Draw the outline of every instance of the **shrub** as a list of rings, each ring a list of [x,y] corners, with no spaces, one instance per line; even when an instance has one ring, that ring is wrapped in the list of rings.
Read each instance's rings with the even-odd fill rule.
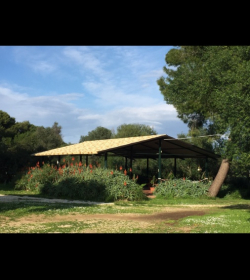
[[[47,164],[40,167],[39,162],[33,167],[29,168],[28,172],[21,177],[16,183],[15,189],[22,190],[32,191],[39,194],[59,198],[64,198],[103,201],[130,200],[141,200],[146,199],[146,195],[142,192],[144,184],[138,184],[135,175],[130,179],[126,171],[120,170],[121,171],[103,168],[90,165],[86,167],[80,163],[72,162],[67,165],[63,165],[59,167]]]
[[[208,188],[211,185],[206,182],[200,181],[192,181],[184,179],[170,179],[163,182],[160,182],[158,185],[155,189],[154,193],[156,196],[160,196],[166,198],[189,198],[194,197],[194,198],[207,196]]]

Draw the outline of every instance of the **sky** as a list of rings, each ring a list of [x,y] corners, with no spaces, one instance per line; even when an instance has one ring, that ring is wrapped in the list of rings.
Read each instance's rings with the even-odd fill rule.
[[[79,143],[80,137],[88,135],[90,131],[94,130],[99,126],[112,130],[116,133],[119,126],[125,124],[141,124],[150,126],[159,134],[165,134],[177,138],[178,133],[188,133],[188,127],[177,116],[177,112],[173,106],[166,103],[157,83],[158,79],[162,76],[167,77],[162,67],[166,66],[165,56],[173,46],[117,46],[113,45],[109,46],[74,46],[66,45],[64,46],[0,46],[0,110],[6,112],[18,122],[28,121],[35,126],[52,127],[55,121],[62,127],[61,134],[64,142],[72,144]]]

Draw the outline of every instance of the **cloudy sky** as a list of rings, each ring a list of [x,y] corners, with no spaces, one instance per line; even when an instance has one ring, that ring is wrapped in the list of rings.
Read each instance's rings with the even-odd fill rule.
[[[0,46],[0,110],[6,112],[18,122],[28,121],[37,126],[51,127],[56,121],[62,128],[62,136],[64,141],[71,144],[78,143],[81,136],[86,136],[91,131],[100,126],[116,131],[117,127],[123,124],[143,124],[151,126],[156,130],[157,134],[166,134],[176,138],[178,133],[188,133],[187,125],[177,118],[177,112],[173,106],[166,104],[157,84],[157,79],[165,75],[162,66],[166,66],[165,55],[173,46]]]

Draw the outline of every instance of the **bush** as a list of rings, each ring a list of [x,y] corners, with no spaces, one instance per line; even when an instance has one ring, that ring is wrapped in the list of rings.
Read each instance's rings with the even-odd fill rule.
[[[207,196],[208,189],[210,185],[205,181],[193,181],[182,179],[170,179],[163,182],[160,182],[156,188],[155,189],[154,193],[156,196],[160,196],[166,198],[191,198],[191,197],[195,198]]]
[[[98,201],[106,201],[128,200],[135,201],[146,199],[146,196],[143,192],[143,184],[138,184],[137,179],[134,175],[131,180],[125,171],[120,170],[120,171],[103,168],[90,165],[86,167],[81,164],[81,162],[77,163],[72,162],[66,166],[66,164],[59,167],[47,164],[40,167],[39,162],[33,167],[29,168],[26,174],[23,175],[16,183],[15,189],[22,190],[32,191],[39,194],[59,198],[65,198]]]

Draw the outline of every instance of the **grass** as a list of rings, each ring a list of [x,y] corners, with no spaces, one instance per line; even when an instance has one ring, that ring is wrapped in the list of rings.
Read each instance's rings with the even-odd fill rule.
[[[250,202],[241,200],[229,201],[214,200],[211,207],[211,201],[203,200],[200,204],[196,201],[175,201],[175,203],[156,199],[149,200],[151,201],[140,203],[132,202],[118,202],[111,205],[89,205],[57,204],[25,203],[0,203],[0,233],[188,233],[250,233]],[[209,212],[201,216],[190,216],[174,220],[169,220],[147,222],[147,215],[157,214],[166,212],[166,207],[179,210],[187,210],[187,205],[189,205],[188,210],[193,209],[199,205],[199,211],[209,204]],[[143,215],[145,220],[139,221],[132,219],[111,219],[112,214],[121,216],[131,215],[135,217],[139,215]],[[100,215],[110,215],[105,219],[101,218]],[[83,217],[89,217],[84,220]]]
[[[221,233],[250,233],[250,200],[237,197],[232,194],[214,198],[174,198],[170,199],[156,198],[138,202],[134,201],[118,201],[112,204],[95,205],[83,204],[79,205],[71,204],[28,202],[18,202],[12,203],[0,202],[0,233],[163,233],[167,234],[184,233],[196,233],[200,234]],[[9,195],[27,195],[27,191],[14,190],[12,185],[2,185],[0,187],[0,194]],[[195,211],[203,211],[202,214],[193,213],[176,219],[167,217],[162,219],[156,218],[171,212],[177,213],[181,211]],[[29,195],[39,197],[39,194],[29,192]]]

